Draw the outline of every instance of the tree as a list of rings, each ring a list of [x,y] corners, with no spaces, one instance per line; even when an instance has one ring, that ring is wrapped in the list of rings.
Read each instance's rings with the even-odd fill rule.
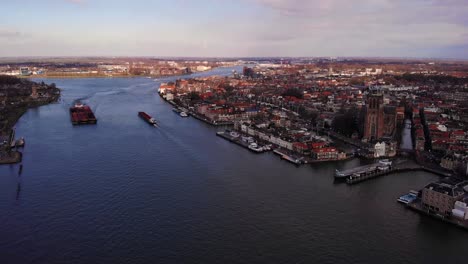
[[[318,113],[316,111],[312,111],[303,106],[300,106],[298,109],[298,113],[302,119],[306,120],[312,123],[314,123],[317,117],[318,117]]]
[[[192,93],[191,91],[188,95],[188,98],[192,101],[196,101],[201,100],[200,94],[197,92],[192,91]]]
[[[354,77],[349,80],[349,84],[352,85],[364,86],[365,84],[365,79],[361,77]]]
[[[282,93],[282,96],[290,96],[295,97],[301,99],[303,98],[303,93],[300,89],[294,88],[290,88],[288,89]]]
[[[358,110],[355,108],[351,108],[346,110],[345,109],[341,109],[339,114],[334,118],[332,124],[332,128],[334,131],[339,133],[350,138],[353,133],[358,131],[357,118],[358,120]]]
[[[21,82],[21,79],[18,78],[13,76],[5,75],[0,75],[0,85],[6,84],[7,85],[12,85],[17,84]]]

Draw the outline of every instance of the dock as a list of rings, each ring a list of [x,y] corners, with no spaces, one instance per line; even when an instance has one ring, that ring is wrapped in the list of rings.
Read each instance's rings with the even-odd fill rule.
[[[360,166],[346,170],[340,171],[336,170],[335,175],[335,179],[344,179],[346,183],[352,185],[382,176],[387,175],[394,173],[398,173],[412,171],[424,171],[436,174],[443,177],[448,177],[453,176],[451,173],[423,166],[410,161],[401,161],[388,165],[382,165],[380,162],[362,166]]]
[[[267,146],[263,146],[258,144],[254,141],[252,137],[250,137],[244,136],[236,132],[232,132],[228,130],[227,130],[223,132],[217,132],[216,135],[225,139],[229,141],[247,149],[255,153],[261,153],[269,151],[269,149]]]
[[[213,126],[233,126],[234,124],[234,122],[230,121],[216,121],[210,120],[198,114],[193,111],[189,111],[188,114],[196,119],[197,119],[206,123]]]
[[[235,122],[229,121],[222,121],[210,120],[192,110],[186,110],[188,111],[184,111],[187,115],[191,116],[196,119],[201,121],[212,126],[233,126]],[[172,105],[176,110],[173,109],[173,111],[179,114],[181,112],[183,112],[179,109],[183,107],[181,106],[180,106],[173,101],[172,100],[168,100],[160,94],[158,93],[161,97],[165,101]]]
[[[302,158],[298,158],[292,155],[287,154],[287,153],[277,149],[273,151],[273,152],[278,155],[283,159],[298,166],[302,164],[303,164],[303,162]]]
[[[11,149],[16,148],[21,148],[25,146],[25,140],[23,137],[19,139],[15,141],[15,140],[12,141],[10,147]]]

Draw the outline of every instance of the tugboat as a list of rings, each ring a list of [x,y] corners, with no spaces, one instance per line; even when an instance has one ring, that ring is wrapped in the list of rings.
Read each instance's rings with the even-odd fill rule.
[[[154,125],[152,126],[157,127],[157,123],[155,119],[146,113],[144,112],[138,112],[139,117],[141,118],[151,125]]]

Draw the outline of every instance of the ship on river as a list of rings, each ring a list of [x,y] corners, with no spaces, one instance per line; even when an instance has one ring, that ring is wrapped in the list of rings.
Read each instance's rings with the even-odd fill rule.
[[[73,125],[92,124],[96,124],[97,120],[93,112],[89,106],[80,103],[76,103],[73,107],[70,108],[70,113],[71,121]]]
[[[144,120],[151,125],[155,126],[156,128],[157,124],[157,121],[152,117],[151,116],[144,112],[138,112],[138,116]]]

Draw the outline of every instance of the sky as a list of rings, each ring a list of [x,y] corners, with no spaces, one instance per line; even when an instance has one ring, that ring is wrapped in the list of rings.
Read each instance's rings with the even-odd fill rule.
[[[218,57],[267,57],[271,56],[286,57],[341,57],[412,57],[468,59],[468,0],[196,0],[21,0],[0,0],[0,57],[33,56],[145,56]]]

